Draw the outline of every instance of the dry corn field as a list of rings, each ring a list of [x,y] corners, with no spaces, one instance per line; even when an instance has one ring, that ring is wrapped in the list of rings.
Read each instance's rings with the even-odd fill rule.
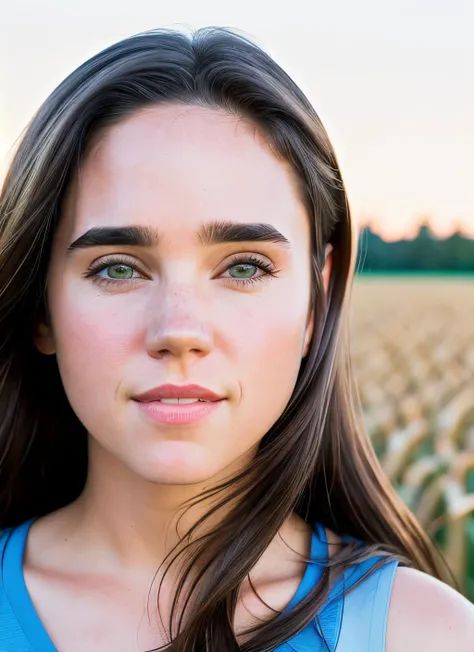
[[[463,593],[474,602],[474,279],[441,277],[358,277],[355,282],[353,292],[351,326],[353,367],[364,412],[366,426],[380,460],[400,495],[415,513],[424,527],[441,546]]]

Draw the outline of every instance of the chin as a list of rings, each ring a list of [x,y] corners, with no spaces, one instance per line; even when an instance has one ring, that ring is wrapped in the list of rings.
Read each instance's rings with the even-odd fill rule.
[[[204,483],[221,471],[225,464],[219,464],[219,460],[212,457],[212,452],[206,449],[189,444],[185,445],[181,442],[178,447],[161,444],[159,452],[144,454],[141,460],[136,459],[129,467],[139,476],[152,483],[168,485],[187,485]]]

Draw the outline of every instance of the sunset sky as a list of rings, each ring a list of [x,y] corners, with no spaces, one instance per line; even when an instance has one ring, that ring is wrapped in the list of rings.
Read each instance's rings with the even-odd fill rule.
[[[423,215],[430,215],[437,233],[444,234],[458,226],[474,236],[474,2],[470,0],[399,0],[387,4],[378,0],[294,0],[280,5],[270,0],[238,0],[234,3],[210,0],[133,0],[17,0],[2,5],[0,30],[0,174],[2,178],[16,140],[40,104],[67,74],[96,52],[126,36],[152,27],[194,27],[221,25],[240,29],[254,39],[286,69],[313,103],[332,139],[344,176],[354,217],[359,224],[370,219],[388,238],[410,235]]]

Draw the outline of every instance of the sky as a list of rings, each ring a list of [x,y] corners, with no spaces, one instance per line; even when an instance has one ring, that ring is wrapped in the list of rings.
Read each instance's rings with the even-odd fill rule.
[[[0,31],[0,181],[3,176],[19,136],[41,103],[72,70],[101,49],[136,32],[156,27],[193,28],[215,25],[237,28],[256,40],[292,77],[312,102],[331,138],[342,170],[354,219],[359,226],[369,222],[388,239],[414,235],[419,222],[429,218],[438,235],[445,235],[458,228],[474,237],[474,2],[470,0],[330,0],[295,0],[279,3],[274,0],[240,0],[236,2],[208,0],[126,0],[16,0],[2,5]]]

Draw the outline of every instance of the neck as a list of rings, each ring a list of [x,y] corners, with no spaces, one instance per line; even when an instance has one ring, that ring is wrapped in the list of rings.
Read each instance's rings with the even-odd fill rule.
[[[202,501],[186,510],[184,505],[207,490],[239,472],[250,459],[241,460],[218,475],[199,483],[183,485],[158,484],[138,476],[113,455],[104,449],[90,437],[89,446],[89,465],[86,485],[80,497],[73,503],[62,510],[62,532],[68,532],[71,543],[76,540],[76,549],[80,549],[82,562],[90,568],[87,552],[89,550],[96,561],[100,558],[101,569],[105,567],[125,569],[156,568],[162,563],[166,556],[181,540],[191,526],[198,521],[223,494]],[[196,533],[197,537],[214,527],[223,518],[227,506],[205,521]]]

